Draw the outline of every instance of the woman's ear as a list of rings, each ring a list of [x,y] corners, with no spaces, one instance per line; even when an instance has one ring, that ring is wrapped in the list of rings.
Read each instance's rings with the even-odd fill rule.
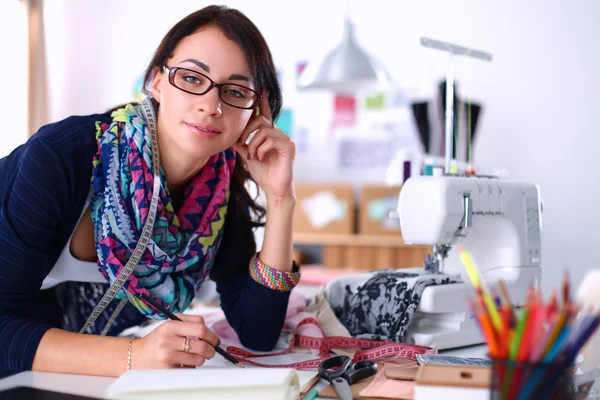
[[[161,70],[162,69],[156,68],[153,74],[153,76],[151,86],[151,92],[153,97],[156,101],[160,103],[161,86],[163,78],[167,78],[166,77],[165,73]]]

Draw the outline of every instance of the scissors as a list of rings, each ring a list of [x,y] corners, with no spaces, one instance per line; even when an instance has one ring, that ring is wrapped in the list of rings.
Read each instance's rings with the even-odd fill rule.
[[[319,365],[318,370],[319,376],[333,384],[335,390],[339,398],[343,400],[352,400],[353,398],[350,386],[351,385],[361,380],[374,375],[377,373],[378,367],[376,363],[369,360],[352,363],[352,359],[346,356],[341,355],[330,358],[324,361]]]

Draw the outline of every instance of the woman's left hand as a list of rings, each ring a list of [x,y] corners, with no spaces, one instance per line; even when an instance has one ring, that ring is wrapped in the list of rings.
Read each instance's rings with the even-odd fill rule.
[[[266,91],[264,91],[260,105],[260,114],[253,116],[249,121],[238,142],[233,147],[243,159],[252,177],[263,190],[268,197],[280,198],[293,196],[293,166],[295,154],[295,144],[285,133],[274,125]],[[256,133],[249,143],[245,144],[251,134],[256,131]]]

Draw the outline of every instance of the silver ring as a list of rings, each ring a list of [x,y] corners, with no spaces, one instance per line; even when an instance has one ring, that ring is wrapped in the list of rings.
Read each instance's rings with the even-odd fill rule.
[[[190,341],[189,337],[187,337],[184,339],[183,348],[183,352],[188,353],[190,349]]]

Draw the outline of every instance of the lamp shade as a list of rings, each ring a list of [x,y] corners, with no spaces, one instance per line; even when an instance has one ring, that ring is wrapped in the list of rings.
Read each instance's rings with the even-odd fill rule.
[[[299,89],[330,89],[339,93],[360,91],[365,90],[384,89],[390,86],[390,76],[379,61],[371,57],[356,44],[353,22],[347,17],[344,24],[344,36],[340,44],[325,56],[321,63],[310,63],[303,72],[299,80]]]

